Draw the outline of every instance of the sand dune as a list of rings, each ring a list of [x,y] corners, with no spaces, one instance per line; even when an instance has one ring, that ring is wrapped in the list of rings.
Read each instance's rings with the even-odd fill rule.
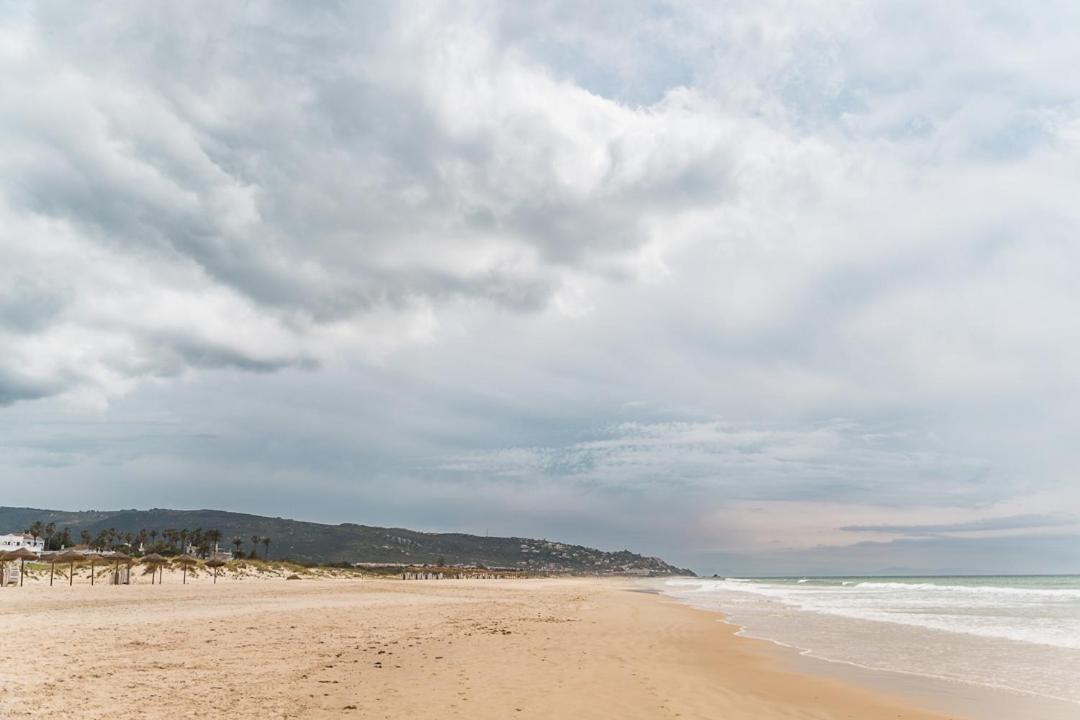
[[[631,588],[625,581],[571,580],[406,582],[382,580],[316,580],[115,586],[0,589],[0,718],[157,718],[519,718],[792,718],[927,719],[937,716],[908,709],[882,697],[828,680],[785,672],[765,644],[734,637],[731,628],[710,615]]]

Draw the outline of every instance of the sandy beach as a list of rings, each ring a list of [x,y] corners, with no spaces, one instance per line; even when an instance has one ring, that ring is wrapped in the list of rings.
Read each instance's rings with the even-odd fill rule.
[[[629,581],[576,579],[505,581],[280,580],[178,584],[168,577],[166,585],[34,587],[0,590],[0,718],[162,718],[188,717],[269,718],[713,718],[928,719],[944,717],[904,707],[901,702],[828,679],[787,672],[768,644],[736,637],[717,617],[635,589]]]

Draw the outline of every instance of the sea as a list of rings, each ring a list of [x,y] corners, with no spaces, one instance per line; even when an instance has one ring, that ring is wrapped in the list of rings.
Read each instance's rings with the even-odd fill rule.
[[[701,608],[724,612],[727,621],[741,627],[740,633],[797,649],[804,656],[873,671],[926,678],[960,687],[989,689],[1004,697],[1045,701],[1044,710],[1006,711],[999,701],[991,717],[1009,718],[1042,715],[1080,719],[1080,576],[937,576],[929,577],[819,577],[675,579],[665,581],[661,592]],[[1010,707],[1041,707],[1019,703]]]

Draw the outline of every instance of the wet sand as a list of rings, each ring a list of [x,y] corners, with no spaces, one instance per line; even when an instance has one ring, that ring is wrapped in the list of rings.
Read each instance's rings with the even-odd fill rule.
[[[905,707],[902,701],[835,680],[786,670],[768,643],[738,637],[718,617],[633,588],[625,581],[572,579],[511,581],[257,580],[182,584],[168,575],[164,585],[27,587],[0,590],[0,718],[408,718],[658,718],[926,720],[948,717]]]

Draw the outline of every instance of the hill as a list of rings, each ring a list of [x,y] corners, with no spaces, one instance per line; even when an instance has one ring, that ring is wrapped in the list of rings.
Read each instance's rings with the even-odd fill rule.
[[[658,558],[643,556],[626,550],[611,552],[553,541],[514,537],[485,537],[456,533],[427,533],[398,528],[385,528],[348,523],[333,525],[215,510],[172,510],[168,509],[92,511],[72,512],[30,508],[0,507],[0,533],[23,531],[36,521],[55,524],[58,533],[67,528],[75,539],[84,531],[94,537],[110,529],[121,535],[146,530],[220,530],[224,548],[234,536],[243,539],[245,551],[251,548],[250,537],[270,537],[269,557],[313,563],[360,562],[421,564],[442,561],[448,564],[482,564],[492,567],[511,567],[558,573],[682,575],[693,575],[690,570],[677,568]]]

